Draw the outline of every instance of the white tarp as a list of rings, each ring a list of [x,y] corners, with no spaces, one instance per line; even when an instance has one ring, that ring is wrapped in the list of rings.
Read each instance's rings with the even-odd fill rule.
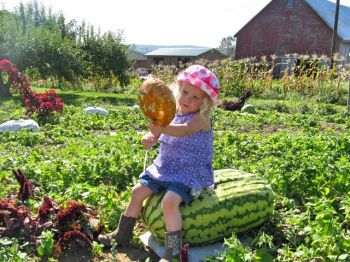
[[[88,107],[84,109],[84,113],[87,114],[97,113],[103,115],[108,115],[108,111],[107,110],[100,107],[94,106],[92,107]]]
[[[39,131],[39,126],[34,120],[28,119],[20,119],[18,120],[12,120],[5,122],[0,125],[0,132],[11,131],[18,131],[22,129],[23,128],[29,129],[33,131]]]

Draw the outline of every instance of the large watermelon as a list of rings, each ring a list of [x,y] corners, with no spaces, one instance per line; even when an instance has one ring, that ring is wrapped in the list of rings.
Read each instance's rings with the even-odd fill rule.
[[[183,217],[184,243],[188,243],[194,245],[199,245],[212,243],[232,235],[232,232],[242,232],[262,224],[269,216],[272,212],[273,208],[273,193],[270,186],[260,178],[253,174],[241,172],[233,169],[216,170],[214,174],[216,185],[214,190],[205,189],[198,198],[188,205],[181,205],[180,209]],[[155,236],[158,241],[164,243],[165,233],[165,226],[160,205],[163,194],[150,197],[145,203],[141,214],[141,218],[146,228]]]

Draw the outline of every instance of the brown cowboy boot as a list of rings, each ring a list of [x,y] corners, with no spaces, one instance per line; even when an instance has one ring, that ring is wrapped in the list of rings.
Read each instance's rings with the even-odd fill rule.
[[[132,237],[133,228],[134,228],[136,222],[136,218],[132,217],[128,217],[123,215],[120,218],[118,226],[116,230],[108,234],[102,234],[98,236],[98,242],[102,244],[107,247],[111,247],[112,243],[112,240],[116,240],[114,241],[119,245],[124,246],[128,246],[130,245],[130,241]]]
[[[170,261],[174,258],[178,258],[180,253],[182,249],[182,232],[180,229],[179,231],[171,232],[166,232],[165,235],[165,254],[163,258],[159,261],[162,262]]]

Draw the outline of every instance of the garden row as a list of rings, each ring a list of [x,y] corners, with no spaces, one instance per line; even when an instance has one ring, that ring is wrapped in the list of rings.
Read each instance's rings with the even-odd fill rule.
[[[254,104],[257,110],[256,114],[230,112],[217,108],[213,114],[213,120],[215,135],[215,147],[214,168],[219,169],[232,167],[244,171],[255,173],[270,183],[276,195],[275,210],[270,220],[261,227],[228,239],[225,243],[229,249],[228,253],[216,258],[216,260],[241,259],[236,261],[253,261],[265,259],[264,261],[298,261],[315,259],[319,261],[345,261],[350,258],[350,197],[349,193],[350,183],[348,177],[350,170],[350,118],[345,112],[345,107],[302,100],[292,101],[251,99],[249,103]],[[72,104],[66,104],[63,113],[55,116],[44,122],[37,118],[42,128],[36,134],[25,130],[17,133],[0,133],[0,199],[17,192],[18,186],[12,175],[12,169],[21,169],[38,188],[27,205],[33,213],[41,205],[43,196],[48,195],[60,204],[73,200],[80,201],[98,210],[100,221],[106,226],[106,230],[115,228],[119,217],[130,197],[130,190],[143,169],[144,151],[140,143],[141,135],[147,131],[147,123],[140,110],[132,106],[136,103],[135,97],[121,95],[115,96],[113,102],[99,102],[99,105],[109,110],[109,116],[91,115],[83,115],[83,109],[90,104],[86,102],[73,103],[76,97],[67,95],[62,98],[71,98]],[[25,261],[37,259],[39,255],[36,250],[32,250],[20,239],[2,239],[0,243],[0,260],[11,258],[21,255]],[[16,96],[1,101],[0,122],[22,117],[24,111],[20,99]],[[149,160],[156,155],[157,149],[152,149],[149,155]],[[244,245],[238,239],[250,239]]]

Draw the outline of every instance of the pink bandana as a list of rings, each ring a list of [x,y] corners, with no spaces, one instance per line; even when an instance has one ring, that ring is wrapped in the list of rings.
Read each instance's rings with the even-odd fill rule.
[[[202,89],[204,92],[208,94],[213,102],[215,102],[218,100],[219,86],[219,81],[218,79],[211,71],[204,67],[200,65],[194,65],[190,66],[178,75],[177,80],[178,84],[181,84],[182,80],[197,87]]]

